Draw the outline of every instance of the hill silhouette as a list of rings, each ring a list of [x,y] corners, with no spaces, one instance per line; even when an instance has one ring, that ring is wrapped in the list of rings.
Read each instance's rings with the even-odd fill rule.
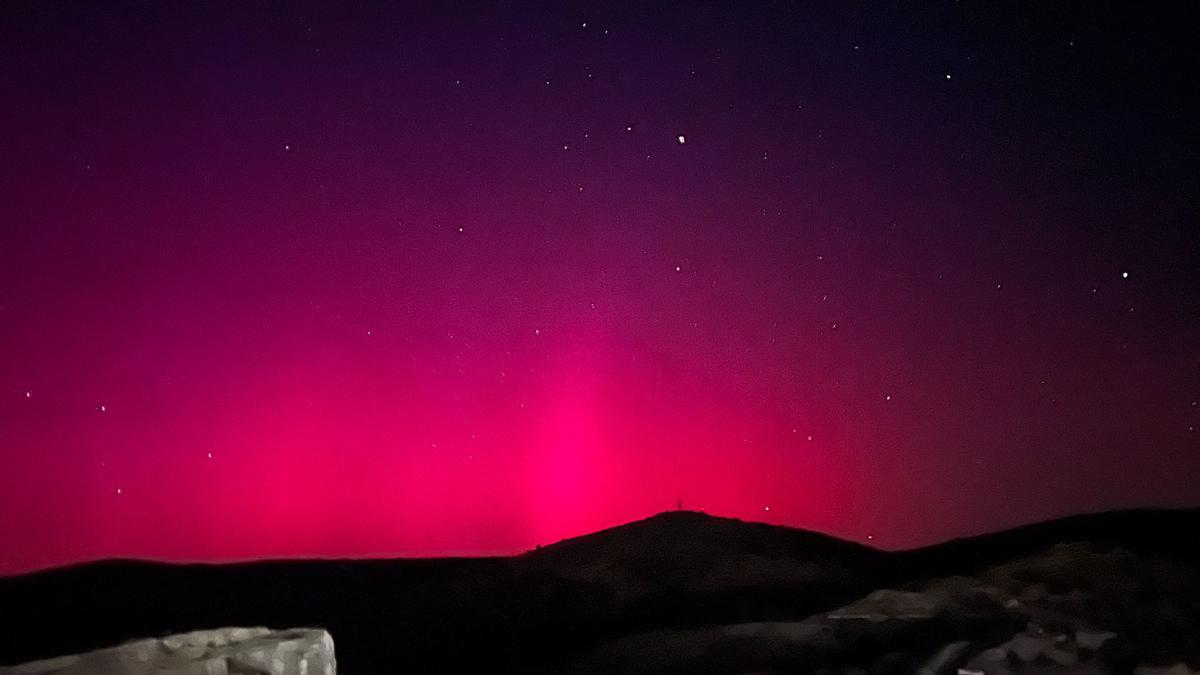
[[[430,559],[286,561],[182,565],[126,560],[102,561],[0,579],[0,606],[15,620],[0,648],[0,663],[9,664],[101,647],[129,639],[225,625],[323,626],[333,634],[344,673],[366,673],[474,670],[533,672],[747,672],[755,668],[799,673],[810,667],[870,666],[890,657],[902,673],[949,643],[1000,644],[1029,622],[1100,629],[1106,621],[1137,641],[1104,658],[1113,663],[1200,659],[1189,639],[1171,637],[1200,626],[1200,542],[1200,509],[1123,511],[1071,517],[907,551],[889,552],[798,529],[676,510],[511,557]],[[1173,620],[1131,622],[1120,616],[1138,606],[1163,609]]]

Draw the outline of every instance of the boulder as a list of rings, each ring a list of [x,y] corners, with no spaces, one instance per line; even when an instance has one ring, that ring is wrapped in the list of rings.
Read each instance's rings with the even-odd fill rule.
[[[951,672],[953,664],[961,659],[967,652],[971,645],[966,641],[958,641],[945,645],[940,649],[918,669],[918,675],[940,675]]]
[[[336,662],[332,637],[323,629],[293,629],[278,631],[257,627],[253,628],[226,628],[190,632],[157,639],[145,639],[86,653],[32,662],[8,668],[0,667],[0,675],[85,675],[99,673],[120,675],[335,675]]]

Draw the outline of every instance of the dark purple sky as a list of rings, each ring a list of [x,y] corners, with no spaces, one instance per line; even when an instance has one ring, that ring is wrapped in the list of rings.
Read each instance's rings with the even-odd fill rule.
[[[318,3],[9,3],[0,16],[0,573],[116,555],[176,559],[511,552],[683,505],[715,513],[811,528],[889,548],[909,546],[1073,512],[1139,505],[1200,505],[1200,286],[1198,50],[1181,5],[1102,10],[1096,3],[844,3],[492,4],[449,9]]]

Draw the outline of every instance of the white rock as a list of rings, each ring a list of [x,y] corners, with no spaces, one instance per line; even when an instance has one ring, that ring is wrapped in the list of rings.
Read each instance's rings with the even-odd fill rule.
[[[13,675],[22,675],[51,672],[58,672],[59,669],[65,669],[76,665],[81,662],[81,657],[77,655],[71,655],[35,662],[28,663],[13,667],[6,670],[0,668],[0,672],[9,673]]]
[[[0,667],[0,675],[153,675],[229,675],[231,668],[247,668],[273,675],[303,675],[319,672],[323,675],[335,675],[336,661],[331,635],[320,629],[297,629],[274,631],[260,628],[227,628],[174,635],[161,639],[140,640],[88,653],[32,662],[9,668]]]

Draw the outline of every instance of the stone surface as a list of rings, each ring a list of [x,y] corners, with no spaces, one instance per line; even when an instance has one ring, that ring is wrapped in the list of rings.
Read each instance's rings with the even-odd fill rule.
[[[953,671],[952,664],[966,654],[972,644],[967,641],[959,641],[945,645],[919,668],[918,675],[940,675]]]
[[[336,665],[332,636],[322,629],[294,629],[275,631],[263,627],[247,628],[236,627],[197,631],[156,639],[145,639],[91,652],[32,662],[8,668],[0,668],[0,675],[85,675],[101,673],[114,675],[335,675]]]
[[[1117,637],[1116,633],[1109,631],[1093,631],[1080,629],[1076,631],[1076,641],[1080,648],[1096,651],[1102,648],[1104,643]]]
[[[818,660],[884,672],[974,675],[1070,675],[1130,673],[1139,662],[1141,675],[1196,675],[1200,660],[1200,621],[1193,602],[1200,590],[1193,562],[1137,554],[1127,550],[1081,543],[1061,546],[985,569],[972,576],[939,577],[901,588],[876,590],[842,606],[790,622],[760,622],[691,629],[660,629],[622,638],[598,648],[577,664],[576,672],[604,675],[638,669],[629,664],[650,665],[639,672],[705,672],[713,655],[760,664],[769,661],[775,672],[810,672],[806,665]]]

